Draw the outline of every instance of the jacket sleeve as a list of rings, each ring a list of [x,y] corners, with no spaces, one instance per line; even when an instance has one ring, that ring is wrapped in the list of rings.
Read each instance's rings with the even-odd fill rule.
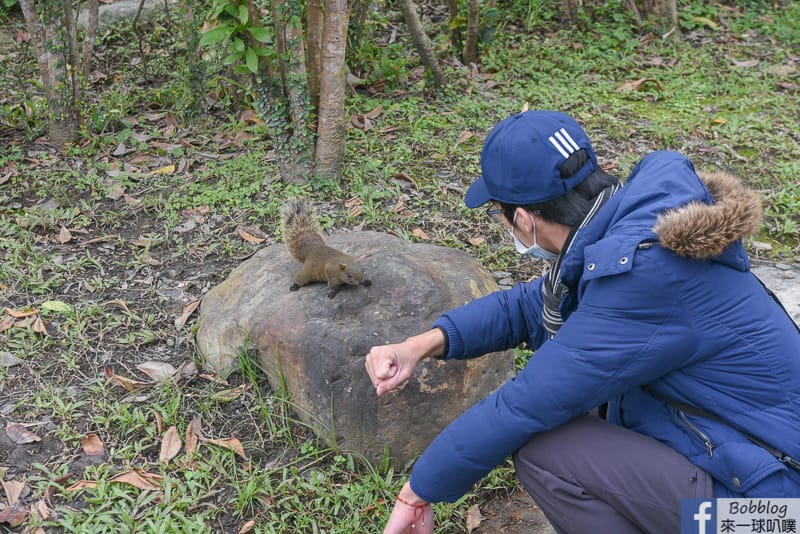
[[[506,350],[517,346],[526,340],[532,348],[537,348],[548,336],[542,325],[542,306],[541,285],[544,279],[540,278],[536,281],[518,284],[509,290],[497,291],[449,311],[440,317],[432,326],[443,329],[448,338],[448,352],[443,359],[467,359],[493,352]]]
[[[422,498],[431,502],[456,500],[474,484],[537,433],[552,429],[640,384],[646,383],[680,365],[682,358],[691,353],[693,336],[691,329],[676,308],[675,288],[653,261],[644,269],[636,269],[626,274],[596,279],[588,283],[580,304],[554,338],[543,343],[522,371],[491,395],[470,408],[440,433],[415,464],[411,478],[411,488]],[[501,339],[516,340],[513,329],[501,322],[498,327],[504,331],[481,346],[481,350],[501,344]],[[459,333],[471,342],[476,339],[463,327]]]

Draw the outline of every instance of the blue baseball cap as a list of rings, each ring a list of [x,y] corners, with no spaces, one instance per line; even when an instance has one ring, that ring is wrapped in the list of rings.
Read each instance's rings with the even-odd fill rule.
[[[469,187],[465,197],[465,204],[470,208],[476,208],[492,200],[511,204],[524,205],[543,202],[566,194],[598,168],[595,152],[585,132],[575,120],[562,112],[538,110],[516,114],[498,123],[489,134],[483,146],[481,157],[482,176]],[[562,178],[560,168],[570,155],[580,149],[585,149],[589,159],[579,170],[570,176]]]

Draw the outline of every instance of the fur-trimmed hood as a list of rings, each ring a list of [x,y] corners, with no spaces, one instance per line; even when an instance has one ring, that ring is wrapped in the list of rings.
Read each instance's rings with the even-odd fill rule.
[[[660,215],[653,229],[657,235],[662,246],[672,250],[679,255],[700,259],[708,259],[719,255],[732,243],[755,232],[761,223],[762,211],[761,197],[758,193],[744,186],[738,178],[723,172],[698,172],[713,200],[712,204],[696,201],[675,209],[670,210]]]

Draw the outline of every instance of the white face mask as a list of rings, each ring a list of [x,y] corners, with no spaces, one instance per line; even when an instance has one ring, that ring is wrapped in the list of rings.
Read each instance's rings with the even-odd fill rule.
[[[558,258],[558,254],[553,253],[542,248],[538,244],[536,238],[536,231],[535,220],[532,216],[531,220],[533,225],[533,244],[531,247],[527,247],[518,239],[514,233],[514,229],[517,215],[516,211],[512,223],[512,227],[508,230],[513,239],[518,253],[534,258],[552,261]]]

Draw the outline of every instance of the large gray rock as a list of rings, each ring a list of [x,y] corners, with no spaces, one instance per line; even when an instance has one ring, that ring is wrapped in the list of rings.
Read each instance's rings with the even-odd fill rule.
[[[267,247],[233,271],[226,280],[203,297],[195,340],[208,368],[225,374],[235,363],[237,352],[249,343],[258,351],[260,361],[274,389],[284,383],[298,408],[298,416],[314,426],[322,438],[345,449],[358,451],[377,462],[388,446],[394,466],[401,467],[420,453],[453,418],[504,383],[515,372],[512,350],[465,362],[426,359],[405,387],[378,398],[364,368],[364,359],[372,345],[396,342],[427,329],[442,312],[495,290],[495,280],[469,255],[458,250],[423,244],[412,244],[391,236],[368,231],[330,236],[327,244],[361,258],[372,286],[346,286],[330,300],[326,284],[312,284],[290,293],[293,275],[299,267],[282,244]]]
[[[759,261],[753,263],[751,269],[762,281],[767,287],[775,293],[790,316],[795,322],[800,325],[800,269],[796,266],[780,263]]]
[[[140,10],[140,0],[118,0],[109,4],[105,3],[101,3],[99,7],[98,20],[98,32],[103,32],[109,29],[112,25],[124,22],[132,21],[138,11],[139,13],[139,21],[142,22],[151,19],[156,15],[164,12],[168,9],[173,10],[177,9],[178,5],[178,0],[144,0]],[[78,24],[80,28],[85,28],[88,18],[88,8],[81,9],[78,19]]]

